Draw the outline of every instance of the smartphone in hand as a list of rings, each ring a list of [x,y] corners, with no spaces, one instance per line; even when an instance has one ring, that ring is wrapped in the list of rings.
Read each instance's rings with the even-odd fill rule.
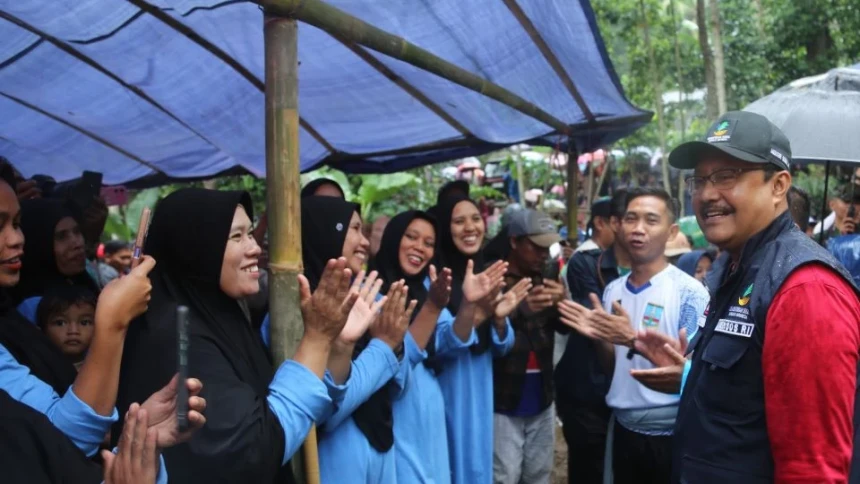
[[[151,216],[151,211],[148,207],[144,207],[142,211],[139,223],[138,230],[133,250],[131,268],[134,269],[140,262],[143,255],[143,247],[148,233],[150,216]]]
[[[176,310],[177,334],[177,357],[178,366],[177,399],[177,416],[178,428],[181,433],[189,429],[188,412],[188,401],[189,397],[187,385],[188,373],[188,356],[189,338],[188,334],[189,316],[189,307],[180,305]]]

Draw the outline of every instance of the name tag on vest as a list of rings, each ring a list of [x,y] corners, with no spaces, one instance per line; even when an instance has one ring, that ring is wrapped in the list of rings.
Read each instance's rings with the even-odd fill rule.
[[[754,329],[754,324],[733,321],[725,319],[720,319],[715,328],[716,332],[749,338],[752,336]]]

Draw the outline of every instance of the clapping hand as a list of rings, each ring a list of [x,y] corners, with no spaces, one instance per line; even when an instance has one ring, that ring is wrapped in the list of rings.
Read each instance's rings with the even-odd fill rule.
[[[350,311],[346,324],[338,337],[338,342],[345,345],[353,345],[363,335],[378,316],[380,308],[385,304],[387,297],[382,297],[377,302],[376,298],[383,282],[376,271],[371,272],[366,278],[363,270],[355,279],[351,288],[351,293],[359,295]]]
[[[599,298],[593,292],[590,296],[594,309],[589,309],[571,300],[564,300],[558,305],[562,323],[568,326],[589,338],[620,345],[631,345],[635,337],[635,332],[631,326],[628,314],[618,302],[613,302],[613,314],[606,312]]]
[[[437,270],[435,266],[431,264],[429,268],[429,275],[431,283],[428,293],[428,301],[436,307],[440,309],[446,307],[450,299],[452,278],[452,271],[448,268],[443,268],[442,272],[437,275]]]
[[[688,345],[685,329],[680,329],[678,341],[667,335],[651,330],[639,332],[635,344],[636,350],[644,357],[654,364],[657,368],[645,370],[631,370],[631,376],[647,387],[660,392],[672,394],[680,393],[684,367],[686,363],[685,353]]]
[[[631,325],[629,316],[618,301],[613,301],[612,306],[613,313],[611,314],[604,310],[602,303],[596,294],[591,293],[590,298],[594,308],[590,315],[588,323],[597,333],[600,339],[614,344],[630,346],[637,334]]]
[[[104,462],[104,484],[154,484],[158,473],[160,452],[157,446],[157,431],[148,427],[148,412],[133,402],[127,413],[116,454],[106,450],[101,451]]]
[[[382,313],[370,329],[371,335],[386,343],[393,350],[399,348],[407,331],[412,314],[417,304],[417,300],[412,300],[407,307],[408,288],[402,280],[391,285],[387,295],[388,299],[382,309]]]
[[[595,329],[589,324],[589,320],[593,311],[571,300],[562,300],[559,304],[560,319],[562,323],[583,335],[591,339],[598,340],[600,339],[599,335]]]
[[[519,281],[509,290],[503,294],[499,294],[494,302],[494,315],[496,319],[502,319],[508,317],[524,299],[528,296],[529,292],[532,287],[532,283],[530,279],[524,278]]]
[[[500,260],[496,262],[483,272],[479,274],[474,274],[474,262],[469,259],[467,266],[462,287],[464,300],[469,303],[475,304],[482,300],[486,300],[493,292],[501,287],[504,283],[504,275],[507,271],[508,263]]]
[[[346,259],[342,257],[336,260],[329,260],[322,275],[319,285],[315,291],[311,294],[309,282],[304,275],[299,275],[301,309],[303,317],[305,333],[321,335],[331,343],[338,337],[346,323],[350,312],[359,296],[358,293],[350,291],[351,270],[346,267]]]

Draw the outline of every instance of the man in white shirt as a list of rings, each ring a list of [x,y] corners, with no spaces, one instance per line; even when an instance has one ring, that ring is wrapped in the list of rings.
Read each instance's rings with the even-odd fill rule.
[[[629,250],[632,268],[629,274],[610,283],[604,291],[602,302],[595,293],[591,295],[595,309],[590,310],[573,301],[563,301],[559,306],[563,322],[581,333],[598,341],[599,353],[603,363],[613,376],[606,402],[613,412],[615,422],[608,446],[607,461],[611,463],[615,484],[664,484],[670,480],[672,435],[680,395],[669,395],[648,389],[630,375],[631,369],[653,369],[652,363],[632,351],[638,332],[650,329],[677,338],[682,330],[688,333],[695,332],[698,316],[704,312],[709,296],[702,284],[668,262],[664,254],[667,241],[678,234],[678,205],[667,192],[656,188],[639,188],[628,191],[626,211],[622,219],[619,235]]]

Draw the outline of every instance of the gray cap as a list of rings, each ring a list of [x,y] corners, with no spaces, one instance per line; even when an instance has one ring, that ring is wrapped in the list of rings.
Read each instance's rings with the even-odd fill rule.
[[[531,209],[514,212],[511,216],[508,231],[510,237],[518,237],[527,236],[532,242],[541,247],[547,248],[562,240],[551,218],[544,213]]]

